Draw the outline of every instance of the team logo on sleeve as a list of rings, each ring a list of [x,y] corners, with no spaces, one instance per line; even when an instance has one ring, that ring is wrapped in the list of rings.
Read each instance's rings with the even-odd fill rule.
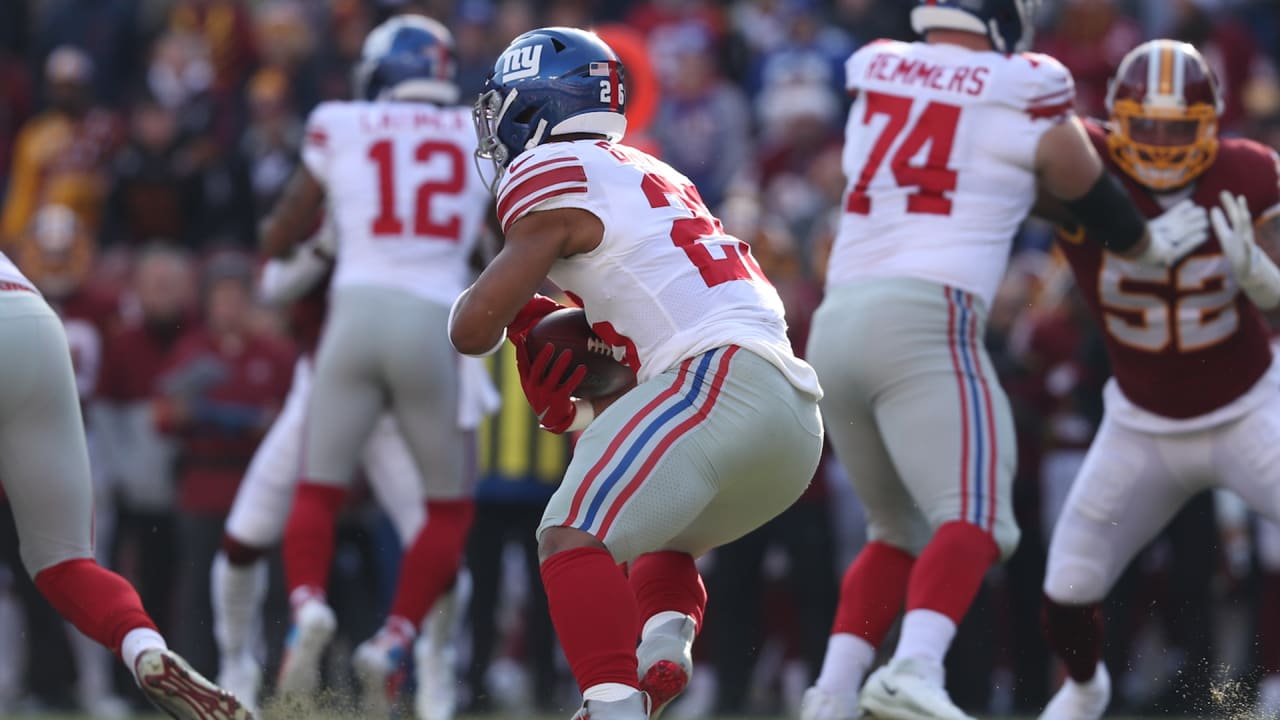
[[[542,50],[542,45],[530,45],[511,50],[502,57],[502,82],[504,83],[535,76],[539,73]]]

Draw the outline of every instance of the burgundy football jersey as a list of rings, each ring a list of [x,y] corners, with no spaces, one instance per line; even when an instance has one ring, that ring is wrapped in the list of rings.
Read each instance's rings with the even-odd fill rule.
[[[1240,292],[1216,237],[1211,232],[1208,240],[1171,268],[1150,267],[1105,251],[1085,237],[1060,235],[1060,242],[1092,314],[1102,328],[1114,376],[1125,396],[1137,406],[1161,416],[1176,419],[1198,417],[1227,405],[1250,389],[1270,367],[1272,357],[1266,325],[1258,309]],[[1191,199],[1208,210],[1218,205],[1221,190],[1245,196],[1255,219],[1280,207],[1280,174],[1275,153],[1259,143],[1242,139],[1222,139],[1216,161],[1197,179]],[[1086,121],[1089,136],[1112,174],[1121,180],[1145,217],[1154,218],[1164,211],[1149,191],[1132,180],[1110,160],[1104,125]]]

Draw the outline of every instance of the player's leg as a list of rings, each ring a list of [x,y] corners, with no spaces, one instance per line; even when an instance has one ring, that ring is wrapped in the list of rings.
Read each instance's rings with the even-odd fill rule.
[[[929,540],[930,527],[904,487],[885,446],[871,403],[879,377],[901,362],[891,347],[876,346],[876,352],[857,352],[860,341],[890,323],[879,321],[871,328],[869,318],[880,318],[881,312],[870,307],[879,304],[874,294],[835,290],[815,315],[807,356],[819,374],[825,392],[822,407],[830,441],[851,480],[868,519],[868,541],[842,577],[839,602],[819,677],[802,702],[801,714],[804,720],[843,720],[854,717],[860,688],[878,649],[902,611],[914,558]]]
[[[859,701],[872,714],[952,718],[968,717],[953,704],[945,690],[943,660],[990,566],[1013,551],[1019,534],[1012,513],[1011,491],[1016,459],[1011,411],[981,341],[985,330],[985,314],[980,301],[965,292],[925,282],[903,280],[882,282],[864,295],[894,309],[880,324],[890,326],[879,352],[894,362],[879,369],[866,384],[878,428],[900,479],[932,530],[932,535],[910,569],[902,631],[892,660],[867,680]]]
[[[362,452],[363,465],[375,498],[394,526],[402,547],[407,549],[422,530],[426,515],[425,493],[420,475],[394,419],[388,414],[382,414]],[[386,714],[399,687],[388,687],[388,681],[405,657],[405,651],[417,631],[412,622],[393,613],[374,637],[360,644],[353,655],[353,665],[362,684],[362,700],[365,711],[371,714]],[[397,587],[397,592],[407,583],[402,578]],[[410,571],[408,567],[401,567],[401,576]]]
[[[1044,589],[1043,626],[1050,647],[1067,668],[1068,680],[1049,704],[1042,717],[1055,720],[1100,718],[1110,698],[1110,678],[1101,662],[1102,640],[1101,603],[1129,562],[1173,516],[1199,487],[1191,487],[1175,481],[1180,469],[1168,466],[1161,451],[1161,443],[1183,442],[1138,432],[1104,418],[1054,529],[1050,544]]]
[[[60,321],[39,296],[0,294],[0,347],[6,347],[5,383],[0,384],[0,478],[13,510],[23,562],[41,593],[59,613],[83,633],[121,656],[146,696],[161,709],[177,718],[246,718],[250,716],[235,698],[203,678],[167,647],[131,585],[121,577],[97,565],[92,550],[92,491],[83,423],[66,340]]]
[[[347,496],[347,489],[364,446],[381,411],[384,398],[378,363],[378,349],[386,340],[385,313],[365,288],[345,288],[335,291],[328,321],[315,360],[315,372],[302,432],[301,465],[292,509],[285,527],[283,550],[286,582],[294,617],[276,687],[280,692],[304,699],[310,696],[319,683],[319,660],[336,627],[336,618],[324,599],[334,550],[336,517]]]
[[[303,358],[297,362],[289,394],[280,413],[258,447],[241,483],[225,526],[221,549],[215,557],[211,572],[211,581],[214,633],[219,652],[219,682],[252,707],[256,706],[261,682],[261,663],[256,655],[261,629],[261,611],[268,587],[267,552],[280,541],[291,507],[297,478],[301,433],[310,385],[310,360]]]
[[[1262,572],[1262,595],[1259,623],[1260,663],[1264,676],[1259,687],[1258,717],[1273,717],[1280,713],[1280,614],[1275,611],[1280,605],[1280,441],[1280,394],[1218,433],[1213,450],[1213,465],[1220,470],[1222,484],[1236,492],[1253,510],[1261,515],[1258,533],[1259,560]]]
[[[761,358],[734,346],[711,351],[629,392],[597,419],[581,438],[564,483],[549,504],[540,533],[544,581],[554,622],[588,704],[631,698],[642,670],[647,683],[676,676],[676,684],[648,685],[656,705],[670,700],[689,670],[688,646],[701,619],[705,594],[692,557],[753,530],[785,509],[804,491],[820,453],[822,431],[815,404],[796,391],[776,369]],[[614,562],[633,560],[639,575],[632,590]],[[638,668],[633,639],[644,629],[640,651],[648,666]]]
[[[1257,537],[1258,557],[1262,575],[1261,586],[1261,596],[1258,604],[1259,664],[1264,677],[1260,680],[1257,713],[1261,717],[1271,717],[1280,716],[1280,613],[1275,612],[1275,608],[1280,607],[1280,523],[1266,518],[1259,518]]]
[[[403,293],[387,293],[383,300],[393,312],[381,321],[388,326],[388,340],[379,359],[388,387],[391,413],[400,429],[426,495],[426,522],[405,547],[399,579],[386,624],[370,642],[362,645],[357,657],[367,689],[372,693],[379,680],[406,653],[429,609],[455,584],[474,512],[466,469],[473,438],[458,425],[459,380],[457,355],[447,341],[447,308]]]

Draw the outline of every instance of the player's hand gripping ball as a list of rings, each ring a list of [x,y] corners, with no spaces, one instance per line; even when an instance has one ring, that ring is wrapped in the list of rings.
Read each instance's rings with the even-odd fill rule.
[[[546,344],[555,347],[555,358],[564,350],[572,352],[572,361],[565,373],[566,379],[580,365],[586,365],[587,375],[573,392],[574,396],[587,399],[612,395],[623,391],[636,383],[636,377],[633,371],[615,357],[613,348],[593,332],[581,308],[564,308],[547,314],[529,331],[526,341],[526,350],[529,358],[536,358]]]

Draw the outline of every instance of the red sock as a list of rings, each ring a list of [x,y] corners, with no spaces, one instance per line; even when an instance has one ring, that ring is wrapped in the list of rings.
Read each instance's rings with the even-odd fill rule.
[[[303,480],[298,486],[290,516],[285,529],[282,547],[286,581],[291,598],[299,588],[312,588],[321,593],[326,589],[334,545],[336,519],[347,493],[346,488],[314,483]]]
[[[664,551],[642,555],[631,563],[629,581],[639,609],[639,617],[642,623],[660,612],[672,611],[693,616],[697,630],[701,630],[707,599],[706,590],[692,556],[686,553]]]
[[[1260,655],[1259,659],[1262,669],[1268,674],[1280,674],[1280,572],[1265,572],[1262,576],[1259,627]]]
[[[403,556],[395,594],[389,614],[407,619],[417,628],[440,596],[454,584],[460,565],[467,537],[474,515],[474,501],[467,500],[427,501],[427,521]]]
[[[907,588],[915,558],[905,551],[883,542],[873,541],[864,547],[847,570],[842,581],[840,599],[832,629],[832,634],[846,633],[859,636],[875,647],[879,647],[902,610],[907,593]]]
[[[946,615],[958,625],[968,611],[987,571],[999,559],[999,549],[991,535],[977,526],[963,521],[952,521],[942,525],[915,562],[908,584],[907,610],[927,609]]]
[[[248,545],[238,540],[229,534],[224,532],[221,542],[221,549],[227,558],[230,565],[240,567],[252,565],[266,554],[266,549]]]
[[[1041,616],[1042,627],[1049,646],[1065,665],[1069,676],[1077,682],[1087,682],[1094,676],[1101,653],[1101,643],[1103,626],[1099,604],[1078,605],[1074,606],[1059,604],[1046,595],[1043,600]]]
[[[542,563],[541,572],[552,620],[571,670],[582,691],[602,683],[618,683],[638,688],[638,672],[635,652],[640,623],[635,597],[626,579],[606,550],[598,548],[577,548],[557,553]]]
[[[144,609],[136,590],[120,576],[97,565],[95,561],[86,558],[66,561],[45,569],[35,575],[34,582],[40,592],[61,615],[81,632],[118,655],[122,641],[130,631],[141,628],[157,630],[156,626]]]

